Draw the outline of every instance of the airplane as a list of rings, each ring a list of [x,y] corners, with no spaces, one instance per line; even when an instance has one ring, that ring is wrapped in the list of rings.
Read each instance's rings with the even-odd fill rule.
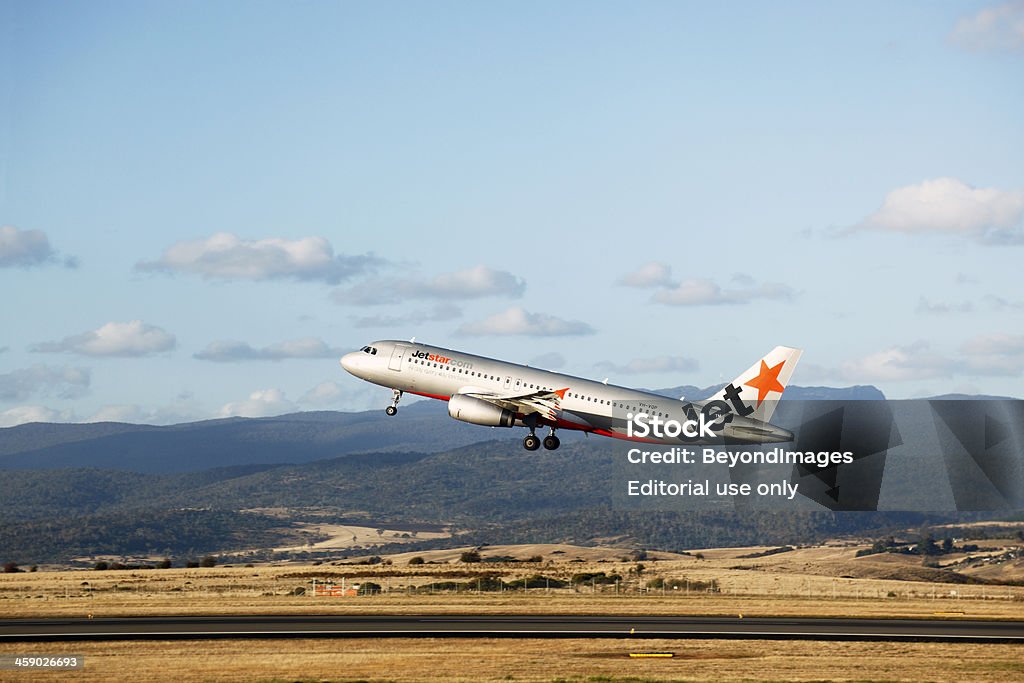
[[[490,427],[528,427],[529,433],[523,440],[524,449],[535,452],[541,445],[552,451],[561,445],[555,431],[565,429],[632,441],[663,444],[748,444],[792,441],[792,432],[768,423],[803,351],[779,345],[709,399],[690,402],[644,391],[540,369],[420,343],[411,341],[379,340],[341,357],[340,366],[357,378],[391,389],[393,398],[386,415],[395,416],[404,392],[448,402],[448,414],[457,420]],[[550,432],[541,441],[535,430],[546,426]],[[668,422],[685,427],[673,435]]]

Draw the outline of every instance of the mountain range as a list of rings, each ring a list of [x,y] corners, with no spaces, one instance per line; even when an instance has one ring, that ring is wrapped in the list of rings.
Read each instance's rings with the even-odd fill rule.
[[[305,412],[265,418],[231,418],[161,426],[120,423],[65,424],[33,423],[0,429],[0,469],[94,468],[149,473],[189,472],[228,467],[310,462],[355,453],[386,452],[434,453],[493,439],[518,443],[524,432],[520,429],[488,428],[456,421],[448,416],[446,404],[438,401],[418,401],[403,406],[396,417],[387,417],[382,410],[358,412]],[[787,389],[786,400],[865,400],[885,398],[878,389],[866,385],[842,389],[792,386]],[[700,400],[714,394],[720,387],[679,386],[655,392],[668,396]],[[571,443],[584,438],[580,433],[561,431],[562,443]]]

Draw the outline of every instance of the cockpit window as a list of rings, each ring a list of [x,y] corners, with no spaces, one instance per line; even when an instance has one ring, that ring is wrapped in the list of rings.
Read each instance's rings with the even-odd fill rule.
[[[376,355],[377,351],[377,349],[373,347],[368,346],[364,346],[360,351],[368,354],[375,355]]]

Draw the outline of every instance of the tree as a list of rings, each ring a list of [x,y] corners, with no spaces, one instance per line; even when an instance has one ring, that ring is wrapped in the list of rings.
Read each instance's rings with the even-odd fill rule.
[[[157,568],[162,569],[168,569],[172,567],[172,562],[169,558],[165,558],[157,564]]]
[[[425,559],[419,556],[410,558],[408,562],[409,565],[420,565],[425,564]]]
[[[470,550],[463,552],[460,556],[460,560],[465,563],[477,563],[481,562],[481,557],[480,553],[476,550]]]
[[[934,537],[930,534],[923,534],[918,545],[918,550],[919,554],[927,556],[937,555],[941,552],[939,547],[935,542]]]
[[[94,570],[104,571],[109,569],[109,563],[105,561],[99,561],[94,564]]]
[[[954,548],[954,543],[952,538],[947,537],[942,540],[942,549],[943,553],[949,553],[953,552]]]
[[[218,560],[213,556],[209,555],[204,557],[203,557],[199,564],[202,567],[206,568],[210,568],[216,566]]]
[[[3,573],[16,573],[20,571],[16,562],[11,561],[4,564],[3,567]]]

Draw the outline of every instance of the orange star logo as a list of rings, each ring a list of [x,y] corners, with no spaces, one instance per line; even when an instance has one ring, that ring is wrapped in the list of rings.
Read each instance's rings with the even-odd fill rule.
[[[757,403],[759,407],[770,391],[783,392],[785,388],[778,380],[778,376],[786,361],[779,362],[776,366],[769,368],[763,359],[758,376],[745,383],[745,386],[749,386],[758,390],[758,399]]]

